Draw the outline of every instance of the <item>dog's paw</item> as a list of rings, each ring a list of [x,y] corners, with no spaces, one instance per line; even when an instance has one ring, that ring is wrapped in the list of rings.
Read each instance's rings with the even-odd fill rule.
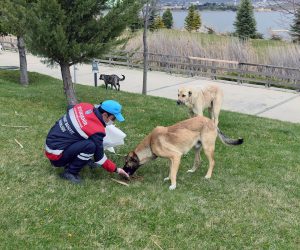
[[[207,175],[206,174],[205,179],[210,179],[211,177],[211,175]]]
[[[171,185],[169,186],[169,190],[175,190],[176,188],[176,183],[175,185]]]
[[[168,177],[164,178],[164,181],[169,181],[170,179],[171,178]]]
[[[197,170],[195,169],[191,169],[187,170],[187,173],[193,173]]]

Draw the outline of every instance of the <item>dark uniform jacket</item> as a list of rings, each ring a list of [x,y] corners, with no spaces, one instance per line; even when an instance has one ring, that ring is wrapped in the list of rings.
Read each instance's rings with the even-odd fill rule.
[[[94,155],[95,163],[102,165],[107,171],[112,172],[116,170],[116,166],[113,162],[108,159],[104,153],[103,144],[103,139],[105,136],[105,124],[100,113],[97,108],[94,107],[94,105],[87,103],[79,103],[69,110],[64,116],[59,119],[51,129],[48,134],[46,139],[45,150],[45,154],[47,158],[53,161],[60,159],[65,149],[72,144],[81,140],[89,139],[93,141],[96,145],[96,149]]]

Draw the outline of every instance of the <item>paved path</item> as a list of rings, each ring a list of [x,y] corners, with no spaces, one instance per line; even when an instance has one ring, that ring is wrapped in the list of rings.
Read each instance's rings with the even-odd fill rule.
[[[175,100],[177,97],[177,90],[179,86],[199,86],[211,83],[216,83],[224,90],[224,98],[223,109],[243,113],[276,119],[296,123],[300,123],[300,94],[294,91],[271,88],[267,89],[263,86],[249,85],[247,84],[239,85],[235,83],[222,81],[213,81],[205,78],[195,77],[188,77],[175,75],[171,75],[166,73],[154,71],[148,72],[148,95],[164,97]],[[99,68],[100,73],[107,74],[123,74],[127,77],[121,84],[121,90],[137,93],[141,93],[142,89],[143,73],[141,69],[134,69],[116,66],[100,65]],[[40,59],[29,54],[27,57],[28,66],[28,70],[46,74],[61,79],[60,67],[50,68],[40,62]],[[91,65],[77,65],[76,76],[76,82],[87,85],[94,85],[94,77]],[[18,66],[19,62],[18,53],[9,52],[5,51],[0,54],[0,66]],[[72,66],[71,71],[74,81],[74,69]],[[98,86],[104,82],[98,80]]]

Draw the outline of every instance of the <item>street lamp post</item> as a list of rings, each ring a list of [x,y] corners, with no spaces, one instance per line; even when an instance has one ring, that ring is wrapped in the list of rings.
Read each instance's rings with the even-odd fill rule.
[[[98,66],[98,62],[94,60],[92,63],[92,71],[94,74],[94,84],[96,88],[97,86],[97,74],[99,71]]]
[[[74,63],[73,68],[74,82],[75,84],[77,81],[76,72],[78,69]]]

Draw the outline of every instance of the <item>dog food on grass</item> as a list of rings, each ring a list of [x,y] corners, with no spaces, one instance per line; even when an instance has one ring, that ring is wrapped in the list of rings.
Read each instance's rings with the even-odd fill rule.
[[[144,179],[144,177],[143,176],[133,175],[135,176],[131,176],[130,179],[132,181],[143,181]]]

